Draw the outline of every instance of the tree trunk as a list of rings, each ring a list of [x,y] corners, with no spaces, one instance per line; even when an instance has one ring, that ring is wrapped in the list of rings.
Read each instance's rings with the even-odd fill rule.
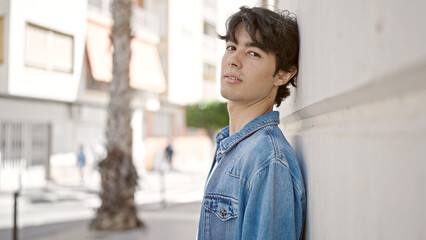
[[[130,106],[131,94],[129,84],[129,66],[131,54],[130,46],[131,36],[130,26],[131,4],[131,0],[114,0],[111,7],[114,23],[111,35],[111,39],[114,48],[113,59],[113,77],[110,88],[110,101],[108,107],[108,114],[106,134],[108,154],[106,158],[99,163],[101,178],[102,191],[100,195],[102,203],[97,212],[96,218],[92,222],[91,227],[98,230],[122,230],[131,229],[142,226],[142,222],[138,219],[134,199],[138,176],[135,168],[132,162],[132,135],[130,123],[131,121],[131,111]]]

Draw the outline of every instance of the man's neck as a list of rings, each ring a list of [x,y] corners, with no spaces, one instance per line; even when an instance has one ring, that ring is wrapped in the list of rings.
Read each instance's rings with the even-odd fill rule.
[[[233,102],[228,102],[227,106],[228,110],[229,118],[229,132],[231,136],[241,130],[244,126],[254,119],[267,113],[273,110],[273,105],[269,104],[265,104],[265,102],[260,102],[249,105],[240,104]]]

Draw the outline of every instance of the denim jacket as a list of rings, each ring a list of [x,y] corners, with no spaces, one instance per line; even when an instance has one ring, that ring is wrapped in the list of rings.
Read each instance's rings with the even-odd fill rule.
[[[294,151],[285,138],[278,126],[279,122],[279,112],[273,111],[254,119],[241,130],[229,137],[229,126],[221,130],[216,137],[217,145],[213,165],[218,164],[215,170],[211,175],[205,189],[200,217],[198,232],[198,240],[259,239],[265,240],[270,239],[301,239],[306,203],[304,184],[299,166]]]

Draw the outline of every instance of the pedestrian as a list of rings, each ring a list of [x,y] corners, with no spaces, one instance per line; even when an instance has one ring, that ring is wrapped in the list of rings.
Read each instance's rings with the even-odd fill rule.
[[[172,169],[172,163],[174,150],[172,144],[172,143],[173,142],[169,141],[167,146],[165,150],[166,157],[168,165],[169,165],[170,169]]]
[[[225,240],[230,239],[301,239],[306,205],[305,190],[300,168],[294,151],[279,128],[279,112],[273,110],[274,104],[278,105],[290,94],[289,85],[295,86],[298,67],[299,35],[296,16],[287,11],[276,12],[263,8],[242,8],[228,19],[226,34],[218,37],[226,42],[226,48],[222,59],[221,78],[221,94],[228,102],[229,125],[220,131],[216,137],[217,146],[211,169],[206,184],[203,198],[198,231],[198,240],[211,239]]]
[[[77,166],[79,170],[81,184],[85,183],[84,182],[84,170],[86,163],[86,157],[84,152],[84,148],[83,145],[80,145],[79,150],[77,157]]]

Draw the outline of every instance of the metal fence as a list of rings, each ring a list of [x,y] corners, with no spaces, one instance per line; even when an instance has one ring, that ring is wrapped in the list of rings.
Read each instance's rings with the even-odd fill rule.
[[[43,123],[31,123],[9,122],[0,122],[0,191],[5,189],[9,190],[17,187],[21,185],[31,185],[30,182],[40,182],[44,180],[48,165],[50,140],[49,128],[49,124]],[[22,182],[22,177],[28,176],[28,173],[35,169],[41,170],[45,173],[36,177],[44,179],[28,179]]]

